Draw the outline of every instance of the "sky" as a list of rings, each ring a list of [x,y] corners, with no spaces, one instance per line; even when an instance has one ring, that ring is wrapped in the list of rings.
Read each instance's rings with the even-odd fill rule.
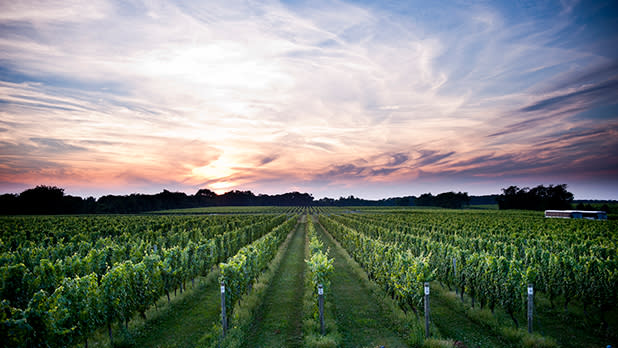
[[[320,1],[176,1],[27,1],[0,1],[0,193],[17,193],[40,184],[62,187],[67,194],[96,197],[107,194],[156,193],[165,189],[193,194],[202,187],[221,193],[232,190],[250,190],[256,193],[310,192],[315,198],[353,196],[371,199],[456,191],[477,195],[497,193],[511,185],[525,187],[565,183],[577,199],[618,199],[618,5],[617,1]]]

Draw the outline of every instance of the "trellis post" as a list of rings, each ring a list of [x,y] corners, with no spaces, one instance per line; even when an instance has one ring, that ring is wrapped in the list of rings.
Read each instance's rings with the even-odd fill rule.
[[[528,284],[527,291],[528,296],[527,311],[527,315],[528,333],[532,333],[533,329],[533,310],[534,306],[533,299],[534,295],[533,284]]]
[[[221,305],[222,309],[221,313],[222,327],[223,337],[225,337],[227,330],[227,321],[226,310],[225,289],[225,285],[223,281],[220,283],[221,299]]]
[[[319,283],[318,288],[318,297],[319,315],[321,334],[323,336],[325,335],[324,318],[324,297],[323,299],[324,294],[323,285]]]
[[[425,337],[428,338],[430,337],[430,309],[429,298],[430,290],[429,283],[425,281],[424,286],[424,301],[425,323]]]

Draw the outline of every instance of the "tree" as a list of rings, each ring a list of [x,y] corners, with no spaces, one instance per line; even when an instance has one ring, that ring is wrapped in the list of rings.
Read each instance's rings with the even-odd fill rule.
[[[47,186],[41,185],[34,188],[26,190],[19,195],[19,203],[22,209],[25,213],[44,214],[52,214],[61,212],[62,201],[64,196],[64,189],[52,186]]]
[[[441,193],[434,197],[431,193],[426,193],[421,195],[416,201],[416,205],[421,206],[435,206],[444,208],[457,209],[461,209],[464,205],[468,205],[470,201],[470,198],[467,193],[457,192],[459,193],[451,192],[444,192],[446,193]]]
[[[527,188],[520,188],[516,186],[511,186],[502,190],[503,194],[497,197],[498,204],[500,209],[516,209],[535,210],[558,209],[566,209],[570,208],[573,200],[573,194],[567,191],[567,184],[551,185],[547,187],[540,185],[531,189]]]

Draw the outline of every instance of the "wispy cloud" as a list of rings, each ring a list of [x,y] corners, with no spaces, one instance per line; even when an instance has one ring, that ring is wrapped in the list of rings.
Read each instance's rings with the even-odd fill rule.
[[[552,165],[582,171],[580,160],[559,152],[571,145],[581,152],[609,144],[615,130],[579,136],[571,135],[571,129],[597,129],[584,112],[612,103],[617,90],[618,58],[590,47],[580,16],[597,13],[582,9],[583,3],[573,2],[524,8],[517,3],[424,4],[422,8],[409,2],[364,4],[341,1],[293,2],[230,2],[221,3],[149,1],[121,2],[103,0],[87,2],[4,2],[0,4],[0,103],[0,182],[34,184],[49,179],[75,186],[140,187],[168,185],[193,191],[203,185],[218,185],[222,188],[273,189],[272,182],[287,187],[314,189],[319,186],[354,185],[360,190],[367,189],[362,183],[409,185],[431,181],[428,174],[451,173],[465,182],[481,176],[535,175]],[[585,163],[598,165],[599,171],[612,171],[618,159],[591,153]],[[578,148],[576,144],[584,138],[588,145]],[[614,164],[602,167],[598,158]],[[615,40],[608,33],[598,40]],[[549,149],[542,153],[535,146]]]
[[[56,155],[69,152],[74,152],[87,151],[87,149],[83,147],[73,145],[68,143],[61,139],[45,138],[30,138],[31,141],[37,144],[37,146],[47,153]]]
[[[404,163],[408,161],[410,159],[409,158],[408,154],[402,153],[397,153],[392,155],[392,159],[389,163],[389,165],[396,166]]]
[[[567,105],[579,102],[593,103],[597,102],[612,102],[614,98],[612,97],[618,94],[618,79],[601,82],[603,83],[592,86],[583,88],[574,92],[548,98],[538,101],[519,110],[523,112],[544,111],[552,111],[559,108],[563,108]]]
[[[271,156],[263,157],[259,162],[259,164],[263,166],[276,160],[278,157],[277,155],[273,155]]]

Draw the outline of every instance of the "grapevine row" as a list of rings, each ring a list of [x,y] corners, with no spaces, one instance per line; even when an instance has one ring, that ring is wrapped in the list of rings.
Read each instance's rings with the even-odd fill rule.
[[[183,290],[185,281],[208,273],[213,266],[233,255],[243,246],[260,237],[287,220],[282,214],[249,226],[233,230],[196,243],[191,241],[184,247],[177,246],[156,249],[144,248],[138,262],[128,259],[115,263],[110,267],[105,258],[94,259],[91,265],[101,265],[102,273],[92,272],[88,274],[54,278],[53,265],[47,261],[42,261],[46,266],[40,276],[33,279],[34,285],[51,284],[37,291],[29,298],[22,294],[29,294],[24,287],[30,286],[25,277],[27,270],[24,264],[2,266],[3,281],[1,309],[4,314],[0,323],[3,327],[1,339],[11,346],[66,346],[87,340],[94,330],[102,326],[107,326],[111,340],[111,325],[116,322],[127,323],[135,312],[144,316],[145,311],[163,295],[169,296],[171,291]],[[26,306],[21,308],[15,305],[26,302]],[[61,284],[52,290],[54,282]]]
[[[308,216],[307,219],[307,230],[309,242],[309,250],[310,258],[306,262],[312,283],[310,285],[313,290],[314,298],[317,298],[318,292],[317,294],[318,285],[322,285],[325,293],[330,294],[330,279],[334,271],[334,267],[333,265],[334,259],[328,257],[328,250],[324,250],[323,242],[318,237],[316,233],[312,218]]]
[[[465,292],[471,296],[473,306],[477,300],[482,307],[486,305],[493,310],[497,304],[506,310],[517,325],[514,314],[522,308],[524,301],[526,284],[533,283],[536,289],[546,294],[552,303],[559,294],[565,298],[565,309],[574,298],[583,302],[585,308],[591,304],[599,310],[602,322],[604,313],[617,304],[618,282],[617,260],[609,256],[603,257],[603,248],[611,248],[611,242],[606,247],[593,249],[587,253],[577,252],[578,248],[565,248],[559,251],[516,239],[509,243],[499,241],[494,243],[490,237],[460,237],[458,232],[449,231],[449,224],[443,224],[440,231],[428,230],[423,234],[400,231],[406,222],[415,218],[396,216],[380,216],[385,221],[380,221],[375,217],[349,215],[334,217],[339,221],[375,238],[400,244],[416,255],[426,255],[432,267],[437,270],[438,280],[450,286],[455,286],[461,290],[462,299]],[[445,233],[450,237],[443,239],[441,233]],[[494,230],[489,235],[497,234]],[[420,225],[412,228],[419,229]]]
[[[362,267],[367,273],[370,279],[376,282],[383,290],[397,301],[403,310],[412,309],[416,314],[422,302],[423,294],[422,282],[431,280],[433,274],[426,259],[415,256],[404,248],[397,244],[383,242],[360,233],[331,218],[320,214],[319,221]]]
[[[232,257],[226,262],[219,265],[220,273],[219,281],[225,285],[226,291],[226,310],[232,314],[234,306],[240,297],[250,289],[251,285],[258,276],[264,270],[275,255],[279,246],[286,236],[295,225],[297,219],[294,217],[287,220],[287,221],[256,241],[240,249],[237,254]]]

